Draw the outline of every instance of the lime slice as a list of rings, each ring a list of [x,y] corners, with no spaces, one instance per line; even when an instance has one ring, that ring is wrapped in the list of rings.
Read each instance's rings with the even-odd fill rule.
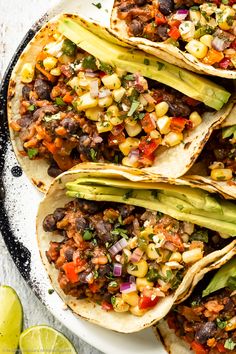
[[[23,312],[21,303],[15,290],[8,286],[0,286],[0,353],[15,353],[18,347],[19,339],[22,328],[23,316]]]
[[[77,354],[73,346],[67,338],[61,333],[51,327],[44,325],[39,325],[37,326],[33,326],[27,329],[21,334],[20,339],[20,347],[22,354]]]

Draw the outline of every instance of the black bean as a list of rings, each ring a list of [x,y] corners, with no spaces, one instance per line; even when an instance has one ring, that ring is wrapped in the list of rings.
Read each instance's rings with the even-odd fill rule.
[[[66,248],[66,250],[64,252],[65,257],[68,262],[69,262],[73,261],[73,257],[74,249],[72,248]]]
[[[191,111],[189,107],[185,104],[180,101],[175,101],[177,102],[169,102],[169,108],[168,112],[170,116],[179,116],[186,117],[190,115]]]
[[[147,2],[147,0],[135,0],[135,4],[139,6],[142,6],[146,4]]]
[[[173,0],[158,0],[159,5],[159,9],[162,14],[166,16],[170,14],[173,10],[174,9],[174,5]]]
[[[35,90],[37,94],[39,99],[41,100],[46,99],[50,99],[50,94],[51,90],[50,86],[45,80],[37,79],[36,78],[34,85],[34,90]]]
[[[28,113],[24,115],[19,119],[18,118],[17,122],[21,127],[25,128],[29,127],[29,126],[33,120],[33,116],[32,113]]]
[[[55,231],[56,229],[56,221],[53,215],[54,214],[50,214],[46,216],[43,222],[43,227],[44,231],[49,232]]]
[[[61,123],[61,124],[68,132],[72,134],[76,132],[78,128],[78,124],[74,119],[70,118],[64,118]]]
[[[129,3],[123,3],[119,6],[118,10],[121,12],[127,12],[133,8],[134,8],[135,4]]]
[[[98,237],[104,242],[110,242],[113,238],[112,234],[111,236],[111,231],[112,227],[111,224],[102,220],[99,220],[94,226],[96,230]]]
[[[31,90],[31,89],[28,85],[24,85],[22,89],[22,95],[25,100],[29,100],[29,94]]]
[[[57,208],[54,212],[53,214],[54,218],[56,221],[57,222],[63,219],[65,215],[66,214],[65,209],[61,208]]]
[[[195,338],[196,341],[202,344],[206,343],[208,339],[214,337],[215,334],[217,330],[217,327],[215,323],[213,322],[208,322],[204,324],[196,331]]]
[[[51,165],[50,167],[49,165],[48,172],[47,170],[48,175],[54,178],[61,174],[63,172],[60,168],[53,165]]]
[[[77,199],[77,205],[78,207],[82,212],[90,214],[94,214],[98,212],[99,210],[99,204],[95,203],[94,202],[82,199]]]
[[[76,217],[75,223],[77,231],[82,232],[89,226],[87,220],[83,217],[78,217],[77,219]]]
[[[90,141],[89,142],[91,141],[87,139],[90,139],[88,135],[87,134],[81,135],[79,139],[78,146],[77,148],[79,152],[80,153],[87,154],[85,155],[90,156],[90,145],[86,143],[88,142],[86,141]]]
[[[122,218],[126,218],[131,215],[132,211],[136,208],[134,206],[128,205],[120,205],[122,206],[118,206],[118,211],[119,209]]]
[[[140,36],[142,35],[144,26],[142,22],[136,19],[134,19],[129,25],[130,32],[134,35],[132,36]]]
[[[164,41],[169,38],[168,33],[169,26],[165,24],[161,25],[160,24],[157,28],[157,32],[161,39],[162,40]]]
[[[110,265],[108,264],[104,265],[101,265],[99,268],[99,275],[102,276],[109,275],[109,274],[112,270]]]

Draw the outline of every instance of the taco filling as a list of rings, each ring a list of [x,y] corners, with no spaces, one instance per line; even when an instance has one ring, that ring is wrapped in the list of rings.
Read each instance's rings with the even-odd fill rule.
[[[236,163],[235,159],[236,155],[236,140],[234,134],[236,130],[236,126],[232,126],[226,128],[218,129],[213,132],[210,138],[192,169],[188,174],[198,174],[199,169],[201,175],[205,176],[209,176],[212,180],[217,181],[229,181],[229,183],[234,183],[235,176],[236,172]]]
[[[161,42],[173,45],[185,52],[189,53],[198,60],[203,63],[221,69],[234,70],[236,67],[236,43],[235,0],[220,1],[216,0],[209,1],[195,0],[145,0],[116,0],[115,4],[118,18],[126,22],[128,30],[129,37],[142,37],[154,42]]]
[[[83,199],[76,198],[61,208],[57,208],[53,213],[46,216],[43,222],[43,230],[54,235],[46,254],[48,261],[55,266],[58,271],[58,283],[64,293],[79,299],[86,298],[101,305],[105,311],[128,312],[140,317],[147,311],[155,306],[160,300],[173,293],[177,289],[188,269],[205,256],[215,250],[221,249],[229,242],[220,237],[219,233],[195,225],[189,222],[179,221],[165,214],[139,207],[122,203],[90,201]]]
[[[157,150],[161,147],[169,148],[183,143],[185,133],[196,128],[202,121],[202,115],[206,109],[205,105],[153,80],[147,79],[139,74],[132,74],[123,70],[116,70],[80,49],[68,39],[58,38],[55,33],[51,40],[37,56],[36,64],[25,63],[21,71],[22,95],[20,102],[20,118],[16,121],[11,121],[10,125],[19,137],[23,147],[21,154],[32,159],[45,159],[50,163],[48,174],[53,177],[81,162],[87,161],[121,163],[126,166],[139,167],[152,166]]]

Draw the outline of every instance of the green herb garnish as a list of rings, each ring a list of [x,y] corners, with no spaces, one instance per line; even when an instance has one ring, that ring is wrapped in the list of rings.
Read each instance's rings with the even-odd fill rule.
[[[195,232],[190,236],[191,240],[201,241],[207,243],[209,239],[208,238],[208,231],[206,230],[200,230]]]
[[[90,150],[90,155],[92,159],[92,161],[96,161],[97,153],[97,151],[92,148]]]
[[[61,97],[56,97],[55,101],[56,105],[61,106],[66,106],[66,104]]]
[[[29,111],[34,111],[35,110],[35,106],[33,104],[31,105],[26,109]]]
[[[102,7],[101,3],[96,3],[98,4],[92,3],[92,5],[93,5],[99,9],[103,8]]]
[[[233,350],[235,348],[236,344],[231,338],[229,338],[225,341],[224,348],[231,350]]]
[[[219,318],[217,318],[216,321],[217,325],[220,329],[224,329],[226,327],[227,323],[227,322],[222,320]]]
[[[133,100],[133,101],[130,108],[129,113],[128,111],[127,116],[130,116],[128,117],[132,116],[139,106],[140,102],[135,100]]]
[[[135,80],[135,76],[132,74],[126,74],[128,75],[124,76],[124,80],[130,81],[134,81]]]
[[[62,46],[62,52],[68,56],[72,57],[75,56],[77,48],[76,44],[71,41],[72,40],[66,39],[65,39]]]
[[[109,75],[113,74],[114,72],[114,70],[111,65],[107,64],[103,62],[100,62],[99,69],[100,70],[104,72]]]
[[[87,241],[92,239],[93,235],[94,234],[90,231],[92,230],[87,229],[87,231],[86,229],[83,235],[83,239]]]
[[[90,69],[94,71],[96,71],[98,69],[96,64],[96,60],[93,56],[89,55],[85,57],[82,62],[82,67],[85,69]]]
[[[36,148],[31,148],[27,150],[28,157],[31,159],[35,158],[38,154],[38,149]]]

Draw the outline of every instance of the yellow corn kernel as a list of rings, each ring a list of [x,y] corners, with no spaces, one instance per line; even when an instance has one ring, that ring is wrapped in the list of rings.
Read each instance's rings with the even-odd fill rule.
[[[113,304],[113,308],[115,312],[125,312],[129,311],[129,305],[126,303],[124,301],[121,297],[116,297],[114,298],[113,296],[114,301]]]
[[[96,98],[91,97],[90,93],[88,92],[79,97],[76,101],[77,103],[76,107],[78,111],[82,111],[87,109],[90,108],[96,107],[98,103],[98,99]]]
[[[140,232],[140,237],[144,238],[149,241],[150,241],[149,236],[149,235],[153,234],[153,227],[151,226],[147,226],[145,229]]]
[[[139,262],[129,263],[127,268],[127,272],[131,275],[138,277],[145,277],[148,271],[148,266],[147,262],[143,259],[142,258]]]
[[[212,47],[213,36],[209,34],[205,34],[207,35],[203,35],[200,39],[200,42],[204,44],[209,48],[213,48]]]
[[[128,293],[122,293],[122,299],[123,299],[125,303],[129,304],[131,306],[137,306],[139,301],[139,297],[137,293],[138,292],[132,292]]]
[[[230,331],[236,329],[236,316],[232,317],[228,322],[227,320],[227,324],[225,328],[226,331]]]
[[[204,58],[207,54],[208,50],[208,48],[206,45],[199,41],[195,39],[192,39],[185,47],[187,51],[195,57],[199,59],[200,59]]]
[[[182,258],[181,253],[179,252],[173,252],[170,257],[169,260],[170,261],[172,261],[181,262]]]
[[[215,169],[224,169],[224,164],[223,162],[215,161],[210,165],[207,167],[212,170]]]
[[[176,145],[180,144],[181,141],[183,141],[183,134],[179,132],[170,132],[164,137],[163,141],[163,145],[166,145],[172,147]]]
[[[113,101],[113,99],[111,95],[108,96],[103,98],[99,98],[98,101],[99,108],[100,107],[106,108],[112,105]]]
[[[179,31],[183,40],[187,41],[191,40],[194,36],[195,32],[195,26],[193,22],[191,21],[184,21],[180,24],[179,29]]]
[[[235,12],[234,9],[228,6],[225,6],[223,10],[216,13],[216,20],[219,26],[222,30],[226,30],[226,31],[232,28],[233,24],[233,20],[235,16]],[[231,18],[232,20],[232,21],[230,20]]]
[[[136,120],[131,117],[125,119],[125,123],[131,126],[135,126],[137,122]]]
[[[56,65],[58,60],[56,59],[58,58],[52,57],[46,57],[43,61],[43,65],[46,70],[49,71],[54,68],[55,68]]]
[[[111,117],[110,119],[109,117],[109,121],[113,124],[111,125],[115,125],[115,126],[123,123],[123,120],[121,118],[117,117]]]
[[[201,124],[202,120],[202,119],[198,112],[196,111],[195,111],[191,113],[189,117],[190,121],[192,122],[193,128],[194,128]]]
[[[193,25],[197,25],[199,23],[201,15],[200,11],[191,10],[190,8],[189,13],[190,20],[195,24]]]
[[[147,310],[140,309],[139,306],[134,306],[136,307],[130,307],[130,311],[134,316],[138,316],[140,317],[144,315],[147,311]]]
[[[154,130],[150,132],[150,138],[153,139],[161,139],[161,135],[160,134],[157,130]]]
[[[112,91],[112,95],[114,99],[116,102],[120,102],[122,98],[126,92],[125,88],[121,87],[117,89]]]
[[[231,169],[222,168],[224,169],[218,168],[220,169],[212,169],[211,174],[211,178],[216,181],[226,181],[231,180],[233,176],[232,171]]]
[[[145,108],[146,111],[150,113],[154,111],[155,109],[155,105],[153,104],[148,104]]]
[[[125,70],[120,68],[116,68],[116,74],[120,77],[122,77],[126,75],[127,74],[127,70],[126,72]]]
[[[128,137],[130,138],[126,138],[126,140],[120,144],[119,143],[119,148],[123,155],[127,156],[131,150],[138,148],[140,142],[139,139]]]
[[[142,277],[144,278],[137,278],[136,281],[136,285],[137,289],[141,292],[145,289],[144,288],[148,287],[151,288],[155,285],[153,284],[155,283],[148,281],[146,277]]]
[[[25,63],[22,68],[21,73],[21,81],[24,83],[28,83],[32,82],[32,81],[34,77],[34,66],[30,63]]]
[[[106,87],[113,90],[118,89],[121,87],[121,82],[117,74],[115,73],[111,75],[106,75],[102,77],[102,81],[105,87]]]
[[[168,111],[169,107],[168,103],[164,101],[159,103],[155,106],[156,117],[157,116],[159,118],[165,116]]]
[[[60,76],[61,75],[61,71],[59,67],[55,67],[57,68],[53,68],[50,72],[51,75],[56,76]]]
[[[194,249],[187,251],[183,252],[182,257],[184,263],[193,263],[203,258],[202,248],[195,248]]]
[[[139,160],[135,161],[132,159],[131,159],[127,156],[125,156],[122,160],[122,165],[130,167],[138,167],[139,164],[138,161]]]
[[[169,261],[165,263],[167,267],[169,267],[171,269],[181,269],[183,268],[183,264],[182,266],[179,262],[175,261]]]
[[[147,246],[146,251],[146,253],[148,258],[154,260],[160,257],[159,256],[159,255],[156,249],[156,247],[155,243],[151,243]]]
[[[99,133],[103,133],[109,131],[111,131],[113,129],[113,125],[108,121],[99,121],[101,122],[97,122],[96,124],[98,132]]]
[[[207,14],[205,15],[210,16],[215,13],[217,9],[217,5],[213,3],[207,4],[209,3],[205,3],[201,5],[200,6],[200,10],[201,12]]]
[[[71,57],[65,54],[62,54],[58,59],[59,62],[63,64],[67,64],[71,63]],[[52,52],[49,53],[52,54]]]
[[[142,127],[140,123],[136,123],[135,125],[125,124],[125,128],[127,133],[130,137],[134,137],[138,135],[142,130]]]
[[[117,117],[119,114],[119,110],[117,106],[118,105],[114,105],[114,104],[110,106],[107,110],[107,115],[111,117]]]
[[[99,121],[99,119],[102,113],[103,113],[103,109],[97,106],[98,107],[88,108],[85,112],[85,114],[87,118],[93,121]]]
[[[75,76],[76,77],[74,77],[70,80],[68,81],[67,85],[68,85],[75,91],[78,96],[80,96],[82,94],[82,90],[80,86],[80,82],[79,78]]]
[[[167,116],[163,116],[163,117],[158,118],[156,123],[159,131],[160,131],[161,134],[165,134],[169,133],[170,130],[171,118]]]

